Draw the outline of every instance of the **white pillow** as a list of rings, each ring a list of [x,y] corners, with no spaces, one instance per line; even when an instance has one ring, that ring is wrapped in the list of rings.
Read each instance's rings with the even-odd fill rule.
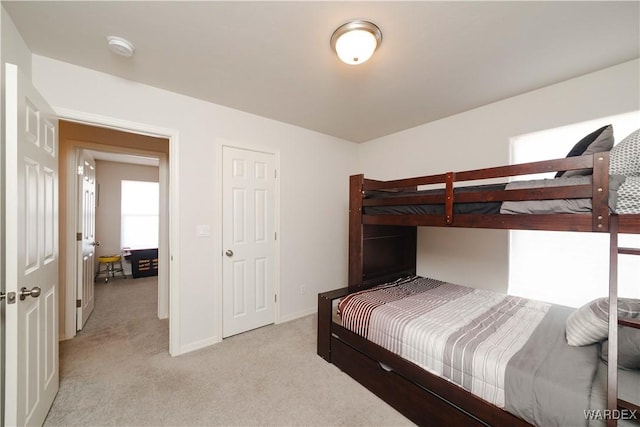
[[[629,135],[612,148],[610,152],[610,158],[609,173],[613,175],[640,176],[640,128]]]
[[[567,343],[572,346],[580,346],[592,344],[602,341],[608,337],[608,322],[609,298],[599,298],[581,307],[569,316],[566,323],[566,333]],[[640,317],[640,300],[636,299],[618,298],[618,316],[621,318],[633,318]]]

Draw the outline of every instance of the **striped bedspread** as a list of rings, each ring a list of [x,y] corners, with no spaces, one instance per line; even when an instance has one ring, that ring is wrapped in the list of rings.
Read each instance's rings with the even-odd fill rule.
[[[375,288],[348,295],[338,305],[344,327],[393,352],[435,374],[448,379],[476,395],[500,407],[505,407],[505,371],[510,360],[526,343],[549,310],[550,304],[452,284],[422,277],[411,277]]]

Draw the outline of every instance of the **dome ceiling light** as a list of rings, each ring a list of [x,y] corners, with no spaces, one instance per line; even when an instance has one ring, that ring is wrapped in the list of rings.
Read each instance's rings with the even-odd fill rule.
[[[107,36],[107,42],[108,48],[113,52],[117,54],[125,57],[129,57],[133,56],[135,48],[133,44],[127,40],[123,38],[114,36]]]
[[[331,46],[341,60],[346,63],[352,65],[356,65],[366,62],[373,54],[382,41],[382,34],[380,28],[371,22],[362,20],[355,20],[344,24],[336,29],[331,38]]]

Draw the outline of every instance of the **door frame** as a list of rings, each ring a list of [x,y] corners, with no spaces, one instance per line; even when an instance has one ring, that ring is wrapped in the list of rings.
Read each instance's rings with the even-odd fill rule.
[[[174,261],[179,260],[179,219],[180,215],[179,192],[179,152],[180,132],[176,130],[84,112],[53,106],[59,119],[74,122],[132,133],[165,138],[169,139],[169,159],[159,153],[154,154],[160,158],[159,179],[168,188],[169,198],[163,205],[161,196],[161,206],[168,210],[168,224],[160,222],[159,247],[168,248],[167,255],[159,258],[159,271],[169,271],[168,280],[159,281],[159,318],[169,318],[169,355],[174,356],[181,354],[179,333],[180,305],[180,290],[178,285],[180,276],[179,263]],[[66,236],[59,236],[67,241],[65,256],[66,260],[65,295],[65,327],[61,334],[61,339],[68,339],[75,336],[75,281],[73,277],[75,273],[75,215],[66,215],[67,231]],[[75,172],[70,167],[62,173],[73,174],[74,179],[67,180],[68,185],[75,184]],[[70,202],[76,203],[75,197],[67,197],[67,212],[72,212]],[[75,157],[75,150],[67,154]]]
[[[227,147],[258,152],[267,154],[274,155],[276,173],[274,203],[274,226],[277,237],[275,241],[274,272],[274,290],[276,297],[274,309],[274,324],[281,324],[281,298],[280,285],[281,281],[280,268],[280,244],[281,240],[280,223],[280,183],[281,179],[280,162],[280,150],[268,146],[217,140],[215,150],[217,160],[215,176],[217,184],[215,188],[214,200],[218,200],[218,208],[215,213],[214,223],[222,236],[223,229],[223,167],[223,147]],[[222,237],[215,242],[215,253],[219,255],[215,257],[214,265],[218,273],[218,285],[215,290],[215,297],[218,302],[217,327],[216,334],[222,342],[223,332],[223,301],[222,297],[223,285],[223,259],[224,253]]]

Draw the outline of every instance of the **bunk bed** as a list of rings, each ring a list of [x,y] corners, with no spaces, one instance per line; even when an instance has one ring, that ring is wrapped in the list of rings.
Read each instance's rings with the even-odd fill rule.
[[[617,426],[617,416],[623,413],[640,422],[640,407],[635,403],[618,399],[618,327],[640,329],[640,316],[635,310],[640,302],[632,299],[632,316],[617,317],[626,301],[617,299],[617,274],[618,254],[640,255],[640,249],[618,247],[618,233],[640,234],[640,210],[633,207],[640,198],[631,201],[632,208],[617,199],[631,187],[633,193],[640,183],[640,129],[624,140],[609,154],[613,141],[601,151],[594,151],[598,144],[583,144],[582,149],[562,159],[387,181],[367,179],[362,175],[351,176],[349,187],[349,262],[348,287],[318,294],[318,355],[338,367],[419,425],[473,425],[520,426],[556,422],[510,413],[503,405],[479,396],[448,378],[423,368],[421,364],[399,355],[393,344],[385,346],[366,338],[361,323],[369,324],[370,318],[347,321],[335,312],[341,309],[368,313],[388,299],[395,301],[394,293],[411,294],[417,291],[400,288],[406,283],[417,280],[425,289],[455,289],[453,285],[426,278],[415,278],[417,226],[573,231],[610,234],[610,278],[608,303],[599,307],[609,312],[605,325],[608,348],[608,363],[606,367],[606,405],[608,426]],[[500,183],[495,181],[544,172],[555,172],[558,179]],[[600,343],[596,346],[572,347],[596,354],[598,359]],[[349,306],[356,298],[361,298],[358,306]],[[569,357],[583,357],[583,353],[575,352]],[[403,344],[413,351],[416,344]],[[370,296],[371,291],[384,293]]]

